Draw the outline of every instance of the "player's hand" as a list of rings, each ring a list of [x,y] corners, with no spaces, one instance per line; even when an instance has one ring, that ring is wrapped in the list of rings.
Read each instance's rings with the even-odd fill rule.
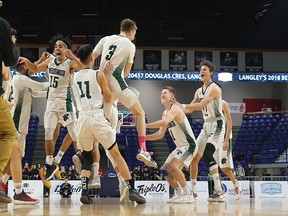
[[[71,59],[73,59],[74,55],[70,49],[65,49],[65,53],[66,57],[67,57]]]
[[[28,59],[24,57],[19,56],[18,61],[19,65],[20,64],[24,63],[24,65],[27,60],[28,62]]]

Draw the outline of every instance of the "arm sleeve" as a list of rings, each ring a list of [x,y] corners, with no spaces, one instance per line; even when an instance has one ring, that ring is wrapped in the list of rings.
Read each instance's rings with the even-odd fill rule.
[[[28,87],[29,88],[33,91],[34,90],[39,91],[46,90],[48,88],[49,84],[48,82],[40,82],[33,80],[30,78],[26,76],[22,76],[21,79],[22,79],[21,82],[24,86],[24,87]]]
[[[45,90],[42,91],[32,90],[32,97],[36,98],[40,98],[48,96],[47,95],[47,91]]]

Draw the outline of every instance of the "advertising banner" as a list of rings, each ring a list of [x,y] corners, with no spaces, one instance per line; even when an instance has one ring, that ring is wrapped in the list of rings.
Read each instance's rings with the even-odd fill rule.
[[[255,194],[255,199],[260,198],[287,198],[288,196],[288,186],[287,181],[256,181],[254,182]]]

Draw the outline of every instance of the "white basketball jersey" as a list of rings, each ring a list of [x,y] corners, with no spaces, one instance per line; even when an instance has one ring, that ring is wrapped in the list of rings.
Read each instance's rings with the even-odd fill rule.
[[[134,44],[126,37],[119,35],[110,35],[112,36],[107,36],[101,39],[92,52],[99,54],[97,55],[102,55],[100,65],[100,70],[104,71],[103,70],[107,61],[111,62],[113,66],[113,71],[112,75],[110,79],[110,83],[112,92],[118,91],[116,92],[122,91],[127,88],[127,84],[124,79],[124,70],[126,63],[133,63],[136,49]]]
[[[176,146],[179,147],[185,145],[196,145],[195,137],[189,122],[185,114],[183,114],[184,116],[184,120],[181,122],[171,121],[168,125],[168,130]]]
[[[215,99],[202,109],[203,119],[206,121],[212,121],[222,119],[224,118],[222,111],[222,97],[218,99]],[[207,87],[205,91],[203,86],[197,90],[198,92],[199,101],[201,101],[204,97],[206,93],[207,95],[215,85],[218,85],[213,82],[211,82]]]
[[[92,69],[83,69],[75,73],[73,81],[73,88],[75,96],[76,103],[78,111],[83,111],[94,110],[103,108],[103,97],[100,86],[99,85],[96,77],[98,72]]]
[[[59,63],[56,62],[56,58],[55,56],[51,56],[50,58],[50,62],[48,66],[49,82],[49,86],[47,103],[47,107],[50,111],[63,112],[72,112],[72,104],[71,93],[70,76],[71,78],[70,69],[70,60],[68,59],[64,60],[63,62]]]

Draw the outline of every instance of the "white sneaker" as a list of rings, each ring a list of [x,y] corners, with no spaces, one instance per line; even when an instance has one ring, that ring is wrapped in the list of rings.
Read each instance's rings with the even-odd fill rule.
[[[74,155],[73,154],[72,160],[75,166],[76,171],[79,175],[81,174],[82,166],[83,159],[80,151],[78,152]]]
[[[171,198],[166,202],[169,203],[174,203],[179,199],[180,199],[182,198],[180,197],[184,195],[178,195],[177,194]]]
[[[92,188],[101,188],[101,183],[100,176],[95,176],[97,177],[90,178],[88,183],[88,187],[89,189]]]
[[[238,200],[242,197],[242,193],[241,184],[237,181],[235,185],[234,184],[235,192],[235,199]]]
[[[188,195],[181,195],[180,198],[175,200],[174,203],[181,204],[187,203],[191,203],[195,201],[193,197],[194,196]]]
[[[141,161],[146,165],[150,167],[158,168],[157,167],[157,163],[152,159],[150,154],[148,153],[150,152],[145,152],[141,149],[139,149],[136,158]]]
[[[123,187],[125,188],[121,190],[123,191],[120,197],[120,202],[125,202],[123,201],[129,200],[129,191],[128,187]]]
[[[209,202],[225,202],[225,194],[224,196],[225,192],[223,191],[214,191],[213,195],[207,199]]]

